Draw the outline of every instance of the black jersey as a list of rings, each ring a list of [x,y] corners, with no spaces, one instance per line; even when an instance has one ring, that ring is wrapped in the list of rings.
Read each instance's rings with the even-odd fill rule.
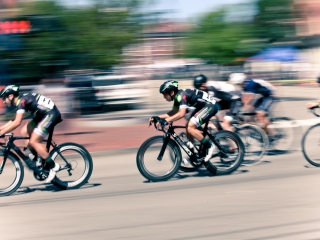
[[[200,109],[204,106],[208,104],[215,104],[216,102],[209,94],[200,90],[196,89],[179,89],[177,93],[174,100],[173,108],[182,108],[195,107],[196,109]]]
[[[49,98],[37,93],[26,93],[19,97],[18,101],[16,105],[17,109],[17,113],[23,113],[27,112],[33,115],[45,115],[55,107],[55,105],[53,101]]]

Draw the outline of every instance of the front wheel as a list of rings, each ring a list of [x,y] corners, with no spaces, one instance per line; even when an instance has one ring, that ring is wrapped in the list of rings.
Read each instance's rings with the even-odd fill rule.
[[[203,163],[206,167],[212,174],[217,175],[227,174],[231,173],[237,169],[241,164],[243,160],[244,156],[244,146],[239,136],[235,133],[229,131],[223,130],[219,131],[214,133],[209,137],[215,139],[218,143],[222,149],[221,151],[216,145],[214,151],[214,152],[210,160]]]
[[[138,150],[136,158],[136,162],[139,172],[147,179],[154,182],[167,180],[174,176],[178,171],[181,165],[182,158],[180,149],[178,145],[170,138],[161,160],[158,159],[160,151],[164,143],[164,136],[155,136],[145,141]]]
[[[74,143],[63,143],[63,144],[56,146],[50,153],[51,158],[60,165],[61,168],[52,182],[52,184],[62,189],[75,189],[79,188],[83,185],[88,182],[93,170],[93,164],[91,156],[89,152],[82,146],[78,144]]]
[[[302,139],[301,146],[302,144],[302,151],[304,156],[309,163],[317,167],[320,167],[320,156],[319,152],[320,146],[320,123],[310,127],[304,135]]]
[[[1,174],[0,175],[0,196],[7,196],[12,194],[13,193],[19,188],[22,183],[24,176],[24,170],[23,165],[19,159],[14,155],[10,152],[9,152],[5,165]],[[3,152],[0,152],[0,165],[2,164],[3,158]]]

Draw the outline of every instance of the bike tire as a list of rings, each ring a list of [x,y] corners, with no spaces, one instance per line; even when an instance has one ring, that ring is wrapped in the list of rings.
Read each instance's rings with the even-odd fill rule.
[[[218,175],[229,174],[233,172],[238,169],[242,162],[244,157],[244,145],[240,137],[235,133],[230,131],[222,130],[219,131],[214,133],[209,138],[215,138],[216,141],[219,142],[222,147],[226,150],[230,147],[230,142],[233,141],[233,146],[232,146],[235,151],[227,154],[227,158],[224,158],[221,154],[220,150],[215,146],[215,151],[210,160],[204,163],[205,167],[214,175]],[[223,158],[223,160],[220,159]]]
[[[1,180],[0,181],[0,196],[8,196],[14,193],[21,185],[24,178],[24,168],[22,163],[19,158],[15,155],[13,153],[9,152],[3,171],[0,176]],[[7,176],[13,174],[15,171],[15,176],[12,182],[7,186],[6,187],[6,182]],[[3,158],[4,153],[0,151],[0,157]]]
[[[294,140],[295,134],[295,132],[297,128],[301,129],[301,127],[294,119],[287,117],[274,117],[270,118],[270,125],[268,126],[269,136],[269,150],[285,152],[290,150]]]
[[[245,149],[245,154],[244,159],[242,163],[243,166],[254,166],[260,163],[263,158],[267,153],[269,144],[269,140],[267,135],[264,130],[260,127],[255,125],[249,124],[244,124],[237,127],[235,132],[238,134],[242,141],[244,145]]]
[[[74,162],[72,171],[79,167],[79,163],[83,165],[84,170],[79,174],[71,179],[71,175],[66,174],[67,170],[60,170],[57,174],[55,178],[52,182],[52,184],[61,189],[67,190],[68,189],[75,189],[79,188],[89,181],[88,180],[91,176],[93,169],[93,163],[92,158],[89,152],[81,145],[72,142],[68,142],[57,146],[58,147],[50,152],[51,159],[59,163],[62,169],[66,163],[61,159],[60,153],[64,158],[69,159],[69,163]],[[75,174],[72,172],[72,176]],[[79,162],[78,164],[77,159]]]
[[[158,160],[157,157],[163,144],[164,136],[155,136],[146,140],[140,147],[137,153],[136,160],[137,167],[142,176],[149,180],[154,182],[167,180],[173,177],[178,171],[181,165],[182,158],[180,149],[176,142],[171,139],[170,138],[162,160]],[[174,154],[174,158],[170,157]],[[152,160],[150,165],[149,161]],[[171,150],[173,153],[170,153]]]
[[[320,156],[318,151],[316,150],[319,150],[320,136],[320,123],[317,124],[312,126],[307,130],[303,136],[301,143],[303,155],[308,162],[314,166],[319,167],[320,167]]]

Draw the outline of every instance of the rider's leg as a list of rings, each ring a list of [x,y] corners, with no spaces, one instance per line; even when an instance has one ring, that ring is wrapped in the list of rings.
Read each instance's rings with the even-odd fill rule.
[[[209,160],[211,158],[214,148],[214,146],[208,138],[204,138],[202,132],[197,128],[208,121],[211,117],[217,113],[217,109],[215,105],[213,104],[208,104],[204,107],[193,116],[190,120],[187,129],[188,132],[199,141],[201,142],[204,148],[205,157],[205,161]]]
[[[20,132],[22,136],[28,137],[30,138],[33,131],[36,126],[36,124],[34,120],[31,121],[27,123],[22,127]],[[25,140],[26,146],[25,152],[28,148],[32,154],[36,156],[37,155],[36,151],[29,143],[29,139],[27,139]]]
[[[270,125],[270,121],[268,117],[268,112],[270,108],[273,103],[273,98],[271,97],[264,97],[261,102],[261,104],[257,106],[256,115],[256,116],[261,128],[263,128],[265,132],[269,135],[269,134],[273,134],[271,129],[267,127]]]

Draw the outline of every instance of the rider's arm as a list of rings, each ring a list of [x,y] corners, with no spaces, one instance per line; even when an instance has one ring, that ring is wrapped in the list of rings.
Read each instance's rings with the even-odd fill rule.
[[[9,120],[7,123],[0,127],[0,132],[3,128],[4,129],[10,125],[12,124],[13,120]]]
[[[13,121],[9,121],[8,123],[4,125],[0,131],[0,134],[5,134],[10,132],[14,130],[19,126],[20,126],[21,123],[24,115],[24,113],[16,113],[15,117]]]
[[[187,109],[188,108],[180,108],[179,111],[178,111],[173,115],[168,117],[167,116],[165,120],[168,122],[173,122],[178,120],[184,117],[186,113]]]
[[[165,118],[165,119],[170,117],[171,116],[175,115],[179,110],[180,109],[173,108],[172,110],[165,114],[160,115],[157,117],[164,118]]]

